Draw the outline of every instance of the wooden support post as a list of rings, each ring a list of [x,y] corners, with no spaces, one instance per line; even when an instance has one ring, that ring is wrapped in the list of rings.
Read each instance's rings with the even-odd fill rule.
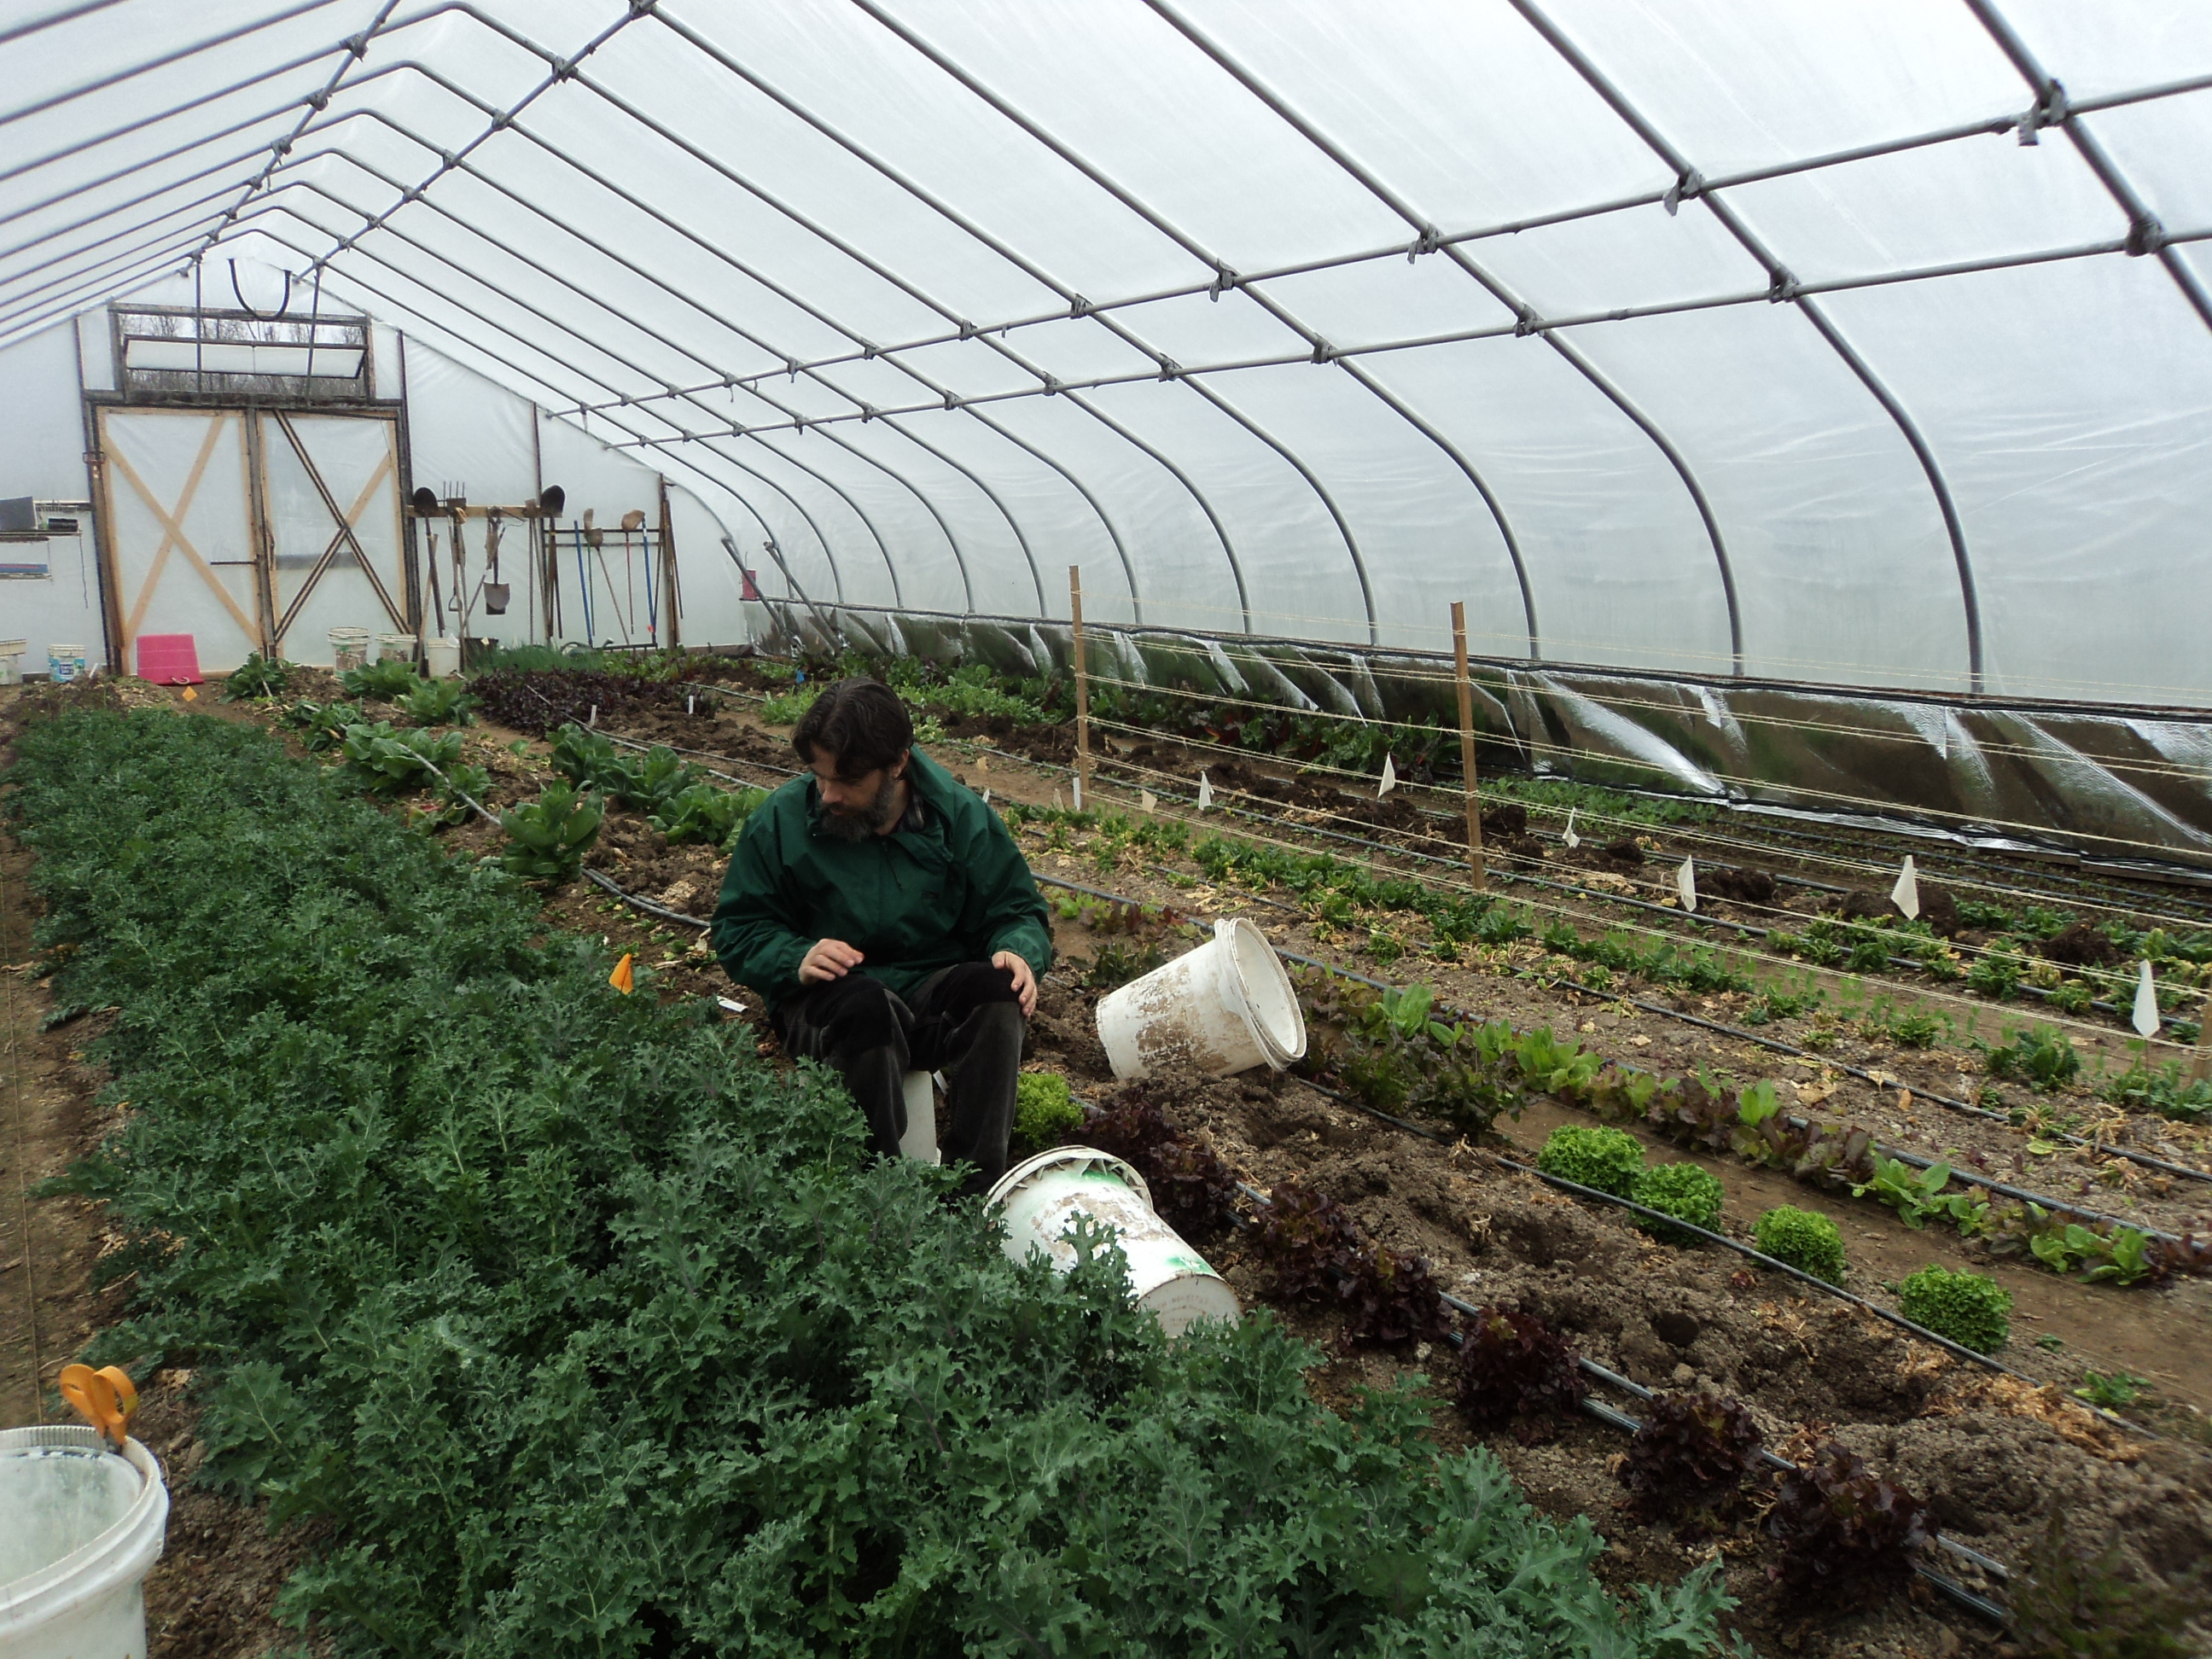
[[[1473,719],[1473,701],[1466,641],[1464,603],[1454,602],[1451,608],[1468,853],[1474,885],[1486,886],[1486,872],[1482,842]]]
[[[2200,1028],[2193,1057],[2187,1070],[2187,1078],[2192,1081],[2212,1081],[2212,991],[2208,991],[2199,1018]]]
[[[1091,796],[1091,787],[1086,653],[1082,608],[1079,566],[1069,567],[1072,627],[1072,655],[1077,710],[1077,776],[1083,805]]]

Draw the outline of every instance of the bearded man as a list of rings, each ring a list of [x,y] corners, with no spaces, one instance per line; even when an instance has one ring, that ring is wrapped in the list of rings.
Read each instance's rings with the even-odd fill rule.
[[[944,1074],[951,1121],[942,1149],[945,1163],[973,1165],[963,1191],[984,1191],[1006,1171],[1025,1025],[1052,956],[1048,910],[1004,823],[972,792],[913,747],[913,723],[897,696],[877,680],[855,678],[824,689],[793,729],[792,745],[809,771],[775,791],[749,817],[732,854],[709,937],[731,978],[763,995],[787,1054],[826,1062],[842,1076],[866,1121],[874,1150],[895,1158],[907,1127],[903,1076],[915,1068]]]

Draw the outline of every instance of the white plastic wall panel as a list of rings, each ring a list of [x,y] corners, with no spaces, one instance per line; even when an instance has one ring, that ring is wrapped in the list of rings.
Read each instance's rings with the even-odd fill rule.
[[[2212,492],[2205,438],[2212,416],[2212,350],[2189,331],[2197,320],[2156,261],[2111,258],[1838,296],[1834,310],[1852,331],[1885,339],[1896,391],[1917,415],[1951,481],[1974,558],[1989,635],[1992,685],[2014,694],[2179,700],[2203,675],[2202,620],[2212,604],[2212,562],[2203,556]]]

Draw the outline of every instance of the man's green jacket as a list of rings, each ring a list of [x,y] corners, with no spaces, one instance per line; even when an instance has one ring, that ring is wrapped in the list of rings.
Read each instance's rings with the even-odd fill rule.
[[[925,824],[855,842],[838,840],[821,827],[819,794],[811,774],[779,787],[748,818],[733,852],[709,935],[718,957],[735,981],[751,987],[775,1006],[799,991],[799,967],[806,952],[821,939],[840,939],[864,953],[860,969],[904,996],[937,969],[1012,950],[1042,975],[1053,960],[1048,914],[1030,872],[1005,825],[979,797],[916,750],[906,776],[924,807]]]

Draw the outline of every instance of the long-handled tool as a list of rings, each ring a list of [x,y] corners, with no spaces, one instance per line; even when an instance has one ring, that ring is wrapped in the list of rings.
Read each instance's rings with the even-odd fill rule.
[[[503,615],[507,609],[511,593],[510,586],[500,580],[499,550],[503,533],[503,515],[496,507],[487,511],[486,538],[487,571],[481,589],[488,615]]]

